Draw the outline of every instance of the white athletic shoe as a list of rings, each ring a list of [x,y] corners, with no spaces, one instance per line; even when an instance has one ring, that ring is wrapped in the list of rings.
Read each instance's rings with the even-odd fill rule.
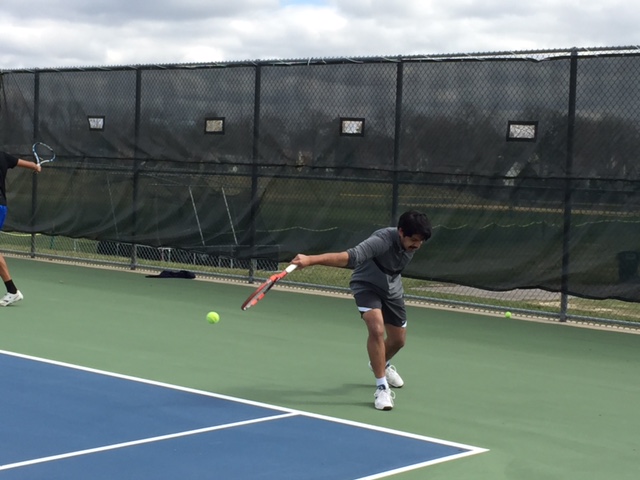
[[[395,366],[391,365],[388,365],[385,370],[385,376],[388,384],[392,387],[396,388],[400,388],[405,384],[402,378],[397,372]],[[369,368],[372,369],[371,364],[369,361]]]
[[[395,366],[391,365],[386,367],[385,374],[388,384],[393,387],[397,388],[401,388],[404,384],[402,377],[397,373]]]
[[[23,299],[24,298],[22,293],[18,290],[15,294],[9,293],[7,292],[0,300],[0,306],[8,306],[13,304]]]
[[[383,387],[385,386],[381,386],[376,388],[374,395],[375,400],[374,403],[375,408],[379,410],[383,410],[387,411],[393,409],[394,403],[395,393],[388,388]]]

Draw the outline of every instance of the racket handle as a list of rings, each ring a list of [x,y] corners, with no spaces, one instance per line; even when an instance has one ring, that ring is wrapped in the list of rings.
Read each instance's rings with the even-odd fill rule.
[[[285,272],[290,273],[294,271],[297,267],[298,266],[294,264],[290,264],[285,270]]]

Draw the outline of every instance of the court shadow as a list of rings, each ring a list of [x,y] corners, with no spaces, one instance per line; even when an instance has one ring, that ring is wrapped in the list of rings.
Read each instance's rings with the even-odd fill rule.
[[[349,383],[326,388],[308,389],[291,389],[273,388],[266,385],[243,388],[235,388],[230,391],[220,392],[238,398],[266,403],[270,405],[303,410],[309,406],[346,406],[371,407],[373,403],[373,394],[375,387],[368,384]]]

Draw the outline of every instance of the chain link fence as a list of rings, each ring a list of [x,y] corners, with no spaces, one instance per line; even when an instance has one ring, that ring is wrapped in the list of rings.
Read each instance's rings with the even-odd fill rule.
[[[640,321],[639,235],[640,173],[636,156],[640,146],[640,52],[634,48],[607,49],[387,58],[331,59],[196,65],[172,65],[1,72],[0,121],[3,150],[26,158],[35,140],[53,145],[59,159],[38,176],[13,170],[7,179],[9,214],[0,241],[3,251],[14,254],[112,265],[134,269],[182,269],[243,281],[255,281],[280,268],[296,254],[343,250],[366,238],[374,229],[392,225],[403,211],[416,208],[429,214],[435,233],[404,274],[409,299],[462,307],[628,327]],[[316,267],[288,277],[297,286],[347,292],[349,271]]]

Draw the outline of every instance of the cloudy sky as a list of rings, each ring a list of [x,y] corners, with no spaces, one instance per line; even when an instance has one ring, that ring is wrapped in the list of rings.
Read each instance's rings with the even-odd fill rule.
[[[228,61],[461,53],[640,45],[640,8],[635,0],[0,0],[0,69],[175,63],[202,63]]]

